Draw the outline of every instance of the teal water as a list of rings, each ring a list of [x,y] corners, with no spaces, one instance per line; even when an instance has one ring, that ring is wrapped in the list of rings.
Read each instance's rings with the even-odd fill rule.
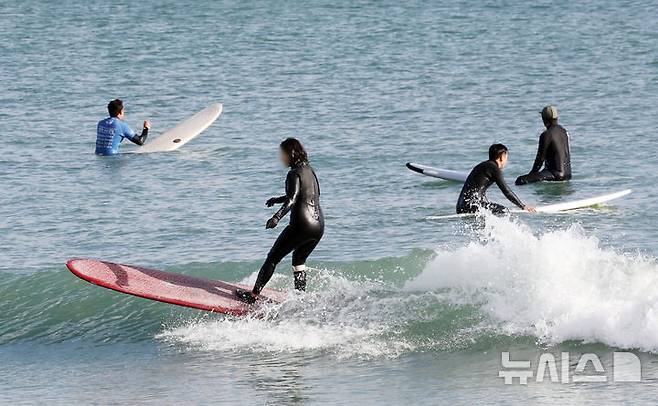
[[[658,203],[654,132],[658,115],[658,24],[656,1],[450,2],[200,2],[0,1],[0,123],[3,152],[0,167],[0,403],[205,404],[242,400],[248,404],[473,403],[597,404],[654,402],[658,375],[658,265],[654,240]],[[94,257],[232,281],[251,281],[277,233],[263,230],[269,214],[264,200],[281,192],[285,175],[276,158],[278,142],[289,135],[302,139],[321,180],[328,231],[312,258],[311,291],[273,309],[262,319],[225,318],[117,294],[79,281],[63,266],[70,257]],[[607,207],[564,215],[486,219],[486,225],[457,221],[426,222],[426,216],[452,213],[460,186],[421,177],[403,167],[407,160],[464,171],[484,158],[490,142],[503,142],[511,148],[509,180],[529,169],[541,127],[538,112],[547,103],[556,104],[572,137],[575,178],[569,184],[535,185],[518,190],[521,197],[531,203],[551,203],[629,188],[635,192]],[[211,128],[177,153],[96,158],[93,154],[96,121],[104,117],[106,102],[119,96],[127,103],[127,121],[136,129],[144,118],[152,119],[154,135],[213,102],[223,102],[225,112]],[[613,351],[632,351],[642,360],[643,380],[638,384],[536,383],[506,386],[498,376],[503,350],[534,363],[542,352],[570,352],[574,366],[580,353],[596,352],[608,372]],[[286,290],[291,284],[287,259],[271,285]]]

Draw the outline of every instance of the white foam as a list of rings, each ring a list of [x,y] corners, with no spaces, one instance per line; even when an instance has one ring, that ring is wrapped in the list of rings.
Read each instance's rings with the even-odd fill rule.
[[[212,317],[166,329],[158,337],[169,342],[212,351],[291,352],[309,351],[332,354],[338,357],[396,357],[409,351],[446,350],[466,347],[483,335],[499,334],[535,336],[543,343],[554,344],[569,340],[604,343],[613,346],[658,352],[658,266],[655,260],[636,254],[625,254],[601,246],[599,240],[575,225],[566,229],[534,234],[529,227],[506,218],[487,217],[485,226],[474,241],[458,249],[439,249],[420,274],[407,282],[402,290],[385,281],[343,276],[339,270],[311,274],[309,282],[312,291],[304,295],[294,295],[283,304],[270,307],[263,317],[234,318]],[[290,273],[280,272],[269,285],[281,289],[290,286]],[[242,282],[250,285],[256,279],[253,273]],[[479,310],[480,315],[472,315],[473,305]]]
[[[379,290],[382,286],[368,282],[352,282],[335,273],[331,275],[321,273],[314,276],[314,284],[322,286],[318,291],[301,295],[292,294],[290,299],[280,305],[273,305],[267,309],[264,317],[224,318],[192,322],[178,327],[166,329],[157,338],[211,351],[283,352],[316,351],[331,353],[339,358],[354,357],[362,358],[385,357],[395,357],[413,347],[402,338],[392,336],[386,309],[390,304],[390,299],[367,296]],[[254,280],[255,276],[250,275],[245,282]],[[285,278],[286,282],[291,282],[281,274],[277,279]]]
[[[654,352],[658,351],[658,267],[654,259],[616,252],[612,249],[602,248],[597,238],[587,235],[580,226],[574,225],[567,229],[534,235],[528,227],[505,218],[490,216],[481,232],[481,239],[456,250],[439,250],[420,275],[406,283],[405,291],[426,291],[445,290],[453,293],[446,296],[457,302],[475,304],[494,322],[496,329],[506,334],[532,335],[547,343],[558,343],[570,339],[601,343],[622,348],[636,348]]]

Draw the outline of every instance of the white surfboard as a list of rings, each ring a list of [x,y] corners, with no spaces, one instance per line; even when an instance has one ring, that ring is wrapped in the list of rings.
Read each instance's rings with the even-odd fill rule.
[[[603,204],[616,199],[629,195],[632,191],[631,188],[617,192],[598,196],[589,198],[566,202],[543,206],[536,207],[537,213],[557,213],[589,207]],[[454,214],[439,216],[429,216],[425,218],[428,220],[435,220],[465,217],[474,216],[478,213],[464,213],[462,214]],[[528,213],[519,209],[518,209],[513,209],[511,213]]]
[[[171,129],[158,136],[151,140],[147,140],[146,145],[129,152],[136,153],[143,153],[164,152],[173,151],[178,149],[196,137],[213,123],[221,114],[223,109],[222,104],[217,103],[206,108],[181,122]]]
[[[451,181],[465,182],[469,174],[468,172],[449,170],[418,164],[410,162],[406,164],[407,168],[415,172],[428,176]]]

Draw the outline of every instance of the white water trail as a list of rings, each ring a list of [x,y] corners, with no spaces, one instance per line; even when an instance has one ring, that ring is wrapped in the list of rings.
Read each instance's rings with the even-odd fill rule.
[[[396,297],[379,297],[376,292],[383,290],[381,284],[374,282],[357,282],[349,280],[336,273],[320,272],[315,275],[312,281],[316,286],[315,290],[302,295],[291,291],[288,301],[279,305],[266,305],[264,314],[241,318],[228,317],[191,322],[178,327],[166,329],[158,338],[206,350],[263,353],[314,351],[328,353],[340,358],[394,358],[414,347],[403,338],[389,334],[394,333],[390,315],[395,311],[400,299]],[[270,284],[274,287],[289,286],[290,275],[277,274]],[[254,283],[255,274],[241,282],[245,284]]]

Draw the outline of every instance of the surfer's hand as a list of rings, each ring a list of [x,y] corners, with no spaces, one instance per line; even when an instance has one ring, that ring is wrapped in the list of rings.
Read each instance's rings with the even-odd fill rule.
[[[143,124],[143,128],[150,129],[151,125],[151,124],[150,120],[145,120]]]
[[[531,213],[535,213],[537,212],[535,208],[536,207],[529,206],[525,206],[524,209],[527,212]]]
[[[277,198],[275,197],[271,197],[273,198],[268,199],[266,203],[267,208],[268,207],[271,207],[275,205],[277,201]]]
[[[268,229],[275,228],[277,225],[279,221],[279,219],[275,216],[274,216],[268,220],[266,224],[266,229]]]

